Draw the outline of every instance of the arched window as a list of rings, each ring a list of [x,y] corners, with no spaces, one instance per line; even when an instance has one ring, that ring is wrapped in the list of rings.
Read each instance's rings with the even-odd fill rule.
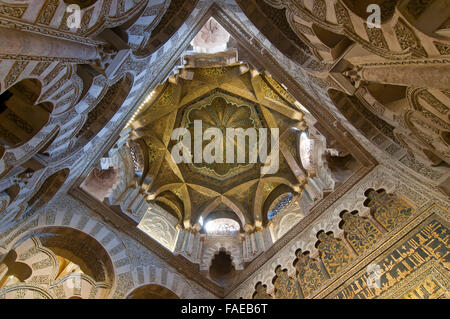
[[[264,202],[263,209],[263,225],[265,226],[270,221],[278,214],[282,211],[289,206],[293,199],[293,192],[292,188],[285,184],[281,184],[274,188],[268,196]]]
[[[276,215],[279,212],[289,205],[289,204],[292,200],[293,196],[292,193],[287,193],[289,194],[284,195],[276,201],[275,205],[272,208],[268,213],[268,219],[269,221],[273,219]]]
[[[35,104],[41,92],[41,83],[35,79],[26,79],[17,83],[4,92],[0,96],[0,143],[7,148],[16,148],[28,142],[47,124],[54,106],[49,103],[45,103]]]
[[[130,152],[133,163],[135,175],[139,178],[143,176],[145,169],[146,171],[145,165],[148,160],[148,156],[145,152],[145,148],[146,147],[142,147],[143,144],[145,146],[145,142],[141,141],[135,141],[131,140],[133,141],[129,141],[130,147]]]
[[[204,226],[206,233],[211,234],[216,234],[231,235],[236,233],[240,231],[240,226],[238,222],[230,218],[219,218],[208,221]]]

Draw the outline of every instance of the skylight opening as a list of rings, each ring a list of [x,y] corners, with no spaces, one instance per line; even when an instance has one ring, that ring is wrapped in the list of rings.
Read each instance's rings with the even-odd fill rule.
[[[219,218],[209,221],[205,224],[204,228],[207,234],[212,235],[235,235],[240,230],[240,226],[239,223],[232,219],[228,218]]]
[[[215,53],[222,52],[227,50],[228,41],[230,40],[230,35],[214,18],[210,18],[191,42],[192,46],[197,53]]]

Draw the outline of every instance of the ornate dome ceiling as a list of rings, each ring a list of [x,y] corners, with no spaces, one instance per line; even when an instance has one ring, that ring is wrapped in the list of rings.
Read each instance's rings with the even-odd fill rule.
[[[191,135],[192,140],[191,145],[194,145],[195,127],[195,121],[202,121],[202,136],[210,128],[218,128],[224,137],[226,134],[226,128],[241,128],[245,130],[249,128],[257,129],[264,126],[261,119],[258,115],[255,107],[243,104],[239,106],[233,102],[232,96],[216,91],[206,97],[207,100],[203,99],[193,105],[188,106],[183,112],[181,126],[189,130]],[[202,161],[198,163],[194,162],[188,165],[181,164],[188,167],[192,170],[197,172],[201,175],[205,175],[217,180],[224,181],[253,169],[257,169],[259,165],[250,163],[248,160],[242,164],[237,161],[237,154],[241,152],[248,154],[249,147],[248,142],[241,150],[239,145],[234,139],[231,144],[235,146],[236,152],[233,161],[220,163],[215,162],[209,163]],[[226,154],[226,145],[225,141],[219,141],[222,145],[222,154]],[[204,150],[209,141],[203,141],[202,149]]]
[[[231,216],[235,215],[242,225],[241,229],[261,225],[267,220],[267,210],[274,205],[265,201],[279,199],[283,194],[269,196],[274,189],[282,184],[286,193],[293,192],[297,197],[306,181],[306,174],[302,166],[299,155],[299,138],[301,131],[308,129],[303,114],[295,100],[271,76],[258,73],[246,64],[237,63],[228,66],[185,68],[157,88],[153,97],[141,110],[130,124],[133,130],[132,139],[145,142],[148,164],[144,171],[147,175],[142,177],[148,195],[147,199],[155,202],[177,218],[187,228],[197,224],[200,216],[204,219],[213,211],[228,211]],[[177,128],[186,128],[191,134],[192,140],[189,144],[194,145],[194,121],[202,120],[202,133],[211,128],[218,128],[224,136],[223,147],[223,154],[225,154],[225,140],[231,138],[225,134],[227,128],[255,129],[266,128],[279,129],[279,170],[274,174],[261,174],[261,162],[252,162],[247,154],[244,162],[240,163],[236,160],[239,153],[249,154],[249,148],[254,146],[250,139],[246,139],[245,145],[240,145],[236,139],[231,139],[236,151],[233,163],[208,163],[204,161],[188,163],[176,163],[170,151],[179,140],[171,140],[172,131]],[[209,142],[203,141],[203,151]]]

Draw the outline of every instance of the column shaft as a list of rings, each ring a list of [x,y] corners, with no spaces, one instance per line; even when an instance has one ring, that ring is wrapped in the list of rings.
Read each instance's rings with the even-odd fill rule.
[[[0,28],[0,55],[21,55],[41,57],[67,58],[71,59],[92,60],[98,58],[97,48],[93,45],[84,44],[71,41],[23,31],[6,28]]]
[[[407,65],[393,65],[364,67],[360,73],[362,80],[370,81],[395,85],[401,85],[415,87],[423,87],[447,90],[450,86],[450,64],[425,64],[419,65],[409,64]]]

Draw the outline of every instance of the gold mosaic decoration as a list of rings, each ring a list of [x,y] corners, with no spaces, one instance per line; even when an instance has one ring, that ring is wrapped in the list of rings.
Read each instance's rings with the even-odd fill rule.
[[[345,232],[345,237],[350,244],[357,253],[360,254],[377,242],[381,238],[381,234],[379,230],[370,222],[366,219],[359,216],[357,212],[351,212],[345,211],[342,216],[343,223],[343,227],[342,227]]]
[[[372,213],[375,219],[384,227],[388,230],[391,230],[409,218],[412,214],[412,208],[407,205],[404,201],[389,194],[383,190],[374,191],[376,190],[369,190],[367,193],[367,199],[365,203],[366,206],[370,207]]]
[[[172,147],[180,141],[170,140],[174,128],[188,128],[193,139],[194,134],[193,125],[195,120],[202,120],[203,132],[212,126],[220,129],[226,142],[226,128],[241,128],[245,130],[249,128],[279,128],[279,135],[302,119],[302,114],[286,102],[286,91],[273,83],[269,85],[259,73],[249,67],[240,64],[223,67],[190,67],[182,70],[155,90],[155,95],[134,118],[130,125],[136,136],[143,138],[148,147],[149,167],[147,175],[142,178],[148,182],[148,191],[150,199],[171,206],[171,198],[163,195],[170,191],[176,194],[183,204],[172,203],[181,209],[183,225],[193,225],[198,222],[199,215],[215,211],[222,205],[224,210],[237,215],[243,224],[253,225],[257,219],[261,220],[263,205],[273,188],[281,184],[291,185],[296,182],[293,172],[280,152],[280,170],[275,174],[262,176],[260,171],[261,163],[248,163],[249,141],[246,137],[245,146],[239,149],[235,139],[235,157],[238,152],[246,152],[246,163],[226,163],[226,150],[224,150],[224,163],[175,163],[171,155]],[[285,144],[294,143],[294,139],[280,141]],[[205,141],[202,146],[204,147],[212,141]],[[191,153],[195,145],[191,140]],[[277,125],[283,123],[282,128]]]

